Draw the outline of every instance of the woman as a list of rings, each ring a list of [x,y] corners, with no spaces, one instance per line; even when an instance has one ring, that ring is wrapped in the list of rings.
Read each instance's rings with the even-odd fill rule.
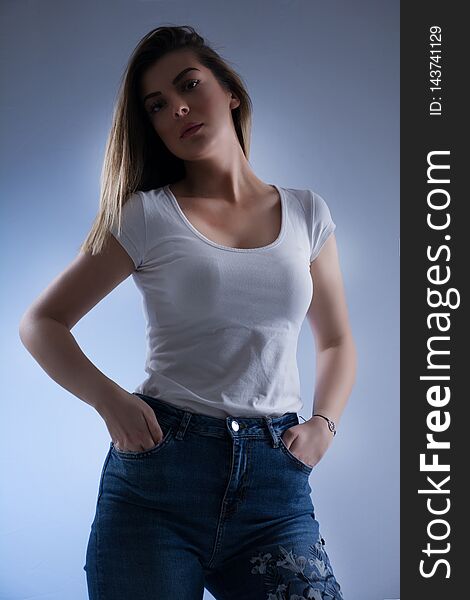
[[[102,470],[95,515],[90,532],[85,565],[89,598],[103,600],[198,599],[207,588],[218,599],[304,598],[343,599],[329,560],[310,496],[309,476],[330,445],[354,381],[355,349],[350,329],[331,215],[323,198],[313,191],[281,187],[260,181],[249,164],[251,103],[242,81],[229,65],[190,27],[158,27],[141,40],[128,63],[106,150],[99,214],[76,259],[30,307],[21,322],[20,337],[30,352],[56,382],[95,408],[105,422],[112,440]],[[78,321],[130,274],[142,295],[147,323],[147,378],[131,394],[103,374],[82,353],[70,331]],[[300,397],[296,353],[298,333],[306,315],[314,333],[317,353],[314,411],[311,419],[299,424]]]

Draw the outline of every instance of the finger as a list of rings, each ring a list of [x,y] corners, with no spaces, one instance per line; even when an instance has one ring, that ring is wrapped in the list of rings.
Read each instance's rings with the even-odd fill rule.
[[[151,410],[151,414],[148,415],[144,412],[144,417],[147,428],[152,439],[154,444],[157,444],[162,441],[163,437],[163,432],[157,420],[155,413]]]
[[[287,445],[292,442],[295,438],[296,436],[289,430],[285,430],[281,436],[283,440]]]

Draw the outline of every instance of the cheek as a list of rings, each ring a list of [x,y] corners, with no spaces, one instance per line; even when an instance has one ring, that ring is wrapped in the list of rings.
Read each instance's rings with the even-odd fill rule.
[[[177,124],[169,119],[161,118],[163,119],[155,119],[152,124],[152,126],[155,131],[160,138],[164,145],[168,147],[175,143],[175,139],[178,135],[178,128]]]
[[[190,100],[189,105],[192,110],[198,114],[201,113],[201,117],[204,114],[212,115],[223,114],[225,110],[225,106],[226,101],[222,94],[217,89],[207,87],[202,89]]]

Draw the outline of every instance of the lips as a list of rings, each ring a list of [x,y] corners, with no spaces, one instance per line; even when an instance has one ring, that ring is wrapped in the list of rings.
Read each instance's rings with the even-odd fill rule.
[[[186,136],[196,131],[199,127],[203,125],[203,123],[189,123],[182,132],[180,136],[181,138]]]

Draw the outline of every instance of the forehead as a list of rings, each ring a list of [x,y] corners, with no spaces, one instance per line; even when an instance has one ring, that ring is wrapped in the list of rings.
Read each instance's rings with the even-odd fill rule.
[[[174,77],[184,69],[188,67],[197,67],[202,72],[208,71],[199,61],[193,51],[189,50],[177,50],[169,53],[160,58],[148,68],[142,76],[141,85],[143,95],[159,90],[163,92],[166,87],[171,88]],[[197,71],[190,71],[188,75],[196,75]]]

